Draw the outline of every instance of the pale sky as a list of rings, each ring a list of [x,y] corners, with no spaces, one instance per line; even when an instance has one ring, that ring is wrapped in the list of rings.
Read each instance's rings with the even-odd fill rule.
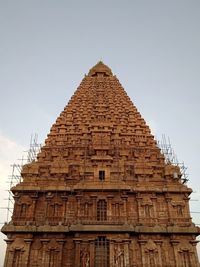
[[[10,164],[17,161],[28,147],[31,134],[38,133],[39,141],[43,143],[51,126],[63,109],[88,70],[100,60],[107,64],[117,76],[130,97],[159,140],[162,134],[169,136],[173,147],[179,160],[184,161],[189,173],[189,185],[195,192],[191,197],[191,209],[194,223],[200,224],[200,187],[199,179],[200,167],[199,157],[200,149],[200,125],[199,121],[200,107],[200,0],[122,0],[80,1],[48,0],[0,0],[0,158],[0,203],[4,208],[7,204],[4,200],[8,177],[11,172]],[[0,222],[7,220],[3,209],[0,214]],[[0,249],[4,249],[3,241],[4,236],[0,234]],[[0,259],[0,267],[4,260]]]

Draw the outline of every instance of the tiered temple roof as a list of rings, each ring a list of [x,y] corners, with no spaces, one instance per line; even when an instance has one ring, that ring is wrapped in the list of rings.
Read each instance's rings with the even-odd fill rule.
[[[5,263],[5,267],[47,266],[86,267],[140,267],[198,267],[198,262],[195,244],[199,229],[192,222],[189,209],[189,196],[192,190],[182,183],[182,176],[179,167],[166,160],[146,123],[128,96],[117,78],[112,73],[111,69],[100,61],[89,71],[72,97],[51,128],[44,145],[36,160],[24,166],[22,172],[23,181],[11,189],[14,195],[15,203],[14,210],[11,222],[5,225],[2,230],[8,237],[8,245]]]

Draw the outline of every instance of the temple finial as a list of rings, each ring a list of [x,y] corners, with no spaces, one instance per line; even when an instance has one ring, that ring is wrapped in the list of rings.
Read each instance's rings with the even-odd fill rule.
[[[111,70],[108,66],[104,64],[102,60],[100,60],[96,65],[91,68],[88,74],[90,76],[95,76],[98,74],[96,73],[101,73],[105,75],[106,76],[111,76],[113,75]]]

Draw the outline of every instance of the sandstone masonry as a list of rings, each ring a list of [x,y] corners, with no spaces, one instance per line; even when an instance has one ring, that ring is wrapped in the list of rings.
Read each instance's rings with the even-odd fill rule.
[[[24,166],[22,173],[23,181],[12,188],[15,203],[12,220],[2,228],[2,232],[7,235],[7,248],[4,267],[144,267],[199,267],[196,248],[196,237],[199,233],[199,228],[192,223],[188,202],[192,190],[181,182],[181,173],[178,167],[166,162],[164,157],[144,120],[129,98],[118,80],[107,66],[100,62],[89,71],[68,104],[52,126],[44,145],[36,160]]]

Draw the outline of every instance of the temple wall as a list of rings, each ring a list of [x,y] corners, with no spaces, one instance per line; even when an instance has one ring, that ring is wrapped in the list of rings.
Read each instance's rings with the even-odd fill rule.
[[[183,235],[177,236],[169,236],[157,234],[153,235],[143,234],[139,235],[119,234],[111,234],[109,233],[100,235],[96,234],[81,233],[72,235],[58,234],[48,234],[26,235],[11,236],[13,237],[7,240],[8,245],[4,267],[32,267],[36,266],[53,267],[95,267],[98,261],[105,260],[109,262],[109,267],[198,267],[198,261],[196,251],[196,242],[194,238],[190,237],[185,238]],[[104,258],[107,252],[107,259]]]

